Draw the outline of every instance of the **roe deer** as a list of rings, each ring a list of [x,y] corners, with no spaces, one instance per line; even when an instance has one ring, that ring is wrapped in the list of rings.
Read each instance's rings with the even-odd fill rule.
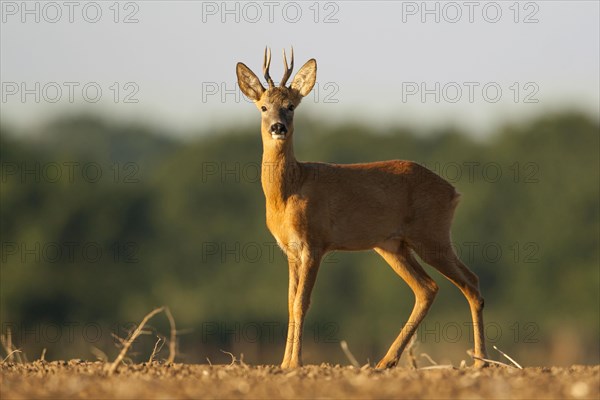
[[[411,288],[415,296],[415,303],[411,315],[386,354],[377,365],[377,369],[396,366],[404,349],[428,311],[439,288],[414,257],[414,253],[439,271],[460,289],[468,301],[474,326],[474,354],[479,358],[486,358],[482,313],[484,301],[480,293],[478,277],[461,262],[451,247],[450,230],[459,195],[452,185],[436,174],[414,162],[398,160],[344,165],[296,161],[293,150],[294,112],[303,97],[307,96],[315,84],[317,67],[315,58],[308,60],[295,75],[290,85],[286,86],[293,68],[293,48],[289,68],[284,50],[285,72],[280,85],[276,86],[268,73],[272,54],[265,48],[263,72],[269,88],[264,88],[258,77],[243,63],[238,63],[236,69],[238,83],[241,90],[261,111],[261,132],[263,148],[261,181],[266,200],[266,221],[269,229],[287,256],[289,267],[289,294],[288,298],[289,326],[282,368],[300,367],[303,324],[322,257],[329,251],[340,250],[354,251],[374,249]],[[483,367],[486,363],[476,358],[474,366]]]

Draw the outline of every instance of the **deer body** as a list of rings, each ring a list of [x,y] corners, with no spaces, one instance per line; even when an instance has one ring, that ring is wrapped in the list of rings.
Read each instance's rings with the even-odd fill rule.
[[[450,227],[459,196],[453,186],[436,174],[414,162],[398,160],[344,165],[296,161],[293,150],[293,111],[311,90],[316,80],[316,61],[310,60],[298,71],[289,88],[285,86],[293,67],[293,55],[290,69],[284,53],[285,71],[281,86],[275,87],[269,75],[270,53],[265,52],[264,73],[270,89],[264,88],[255,74],[239,62],[237,68],[238,82],[242,91],[253,100],[262,113],[261,133],[263,144],[261,180],[266,200],[266,225],[288,257],[289,275],[288,306],[290,324],[282,368],[301,366],[301,347],[303,324],[321,260],[327,252],[337,250],[376,250],[415,293],[415,305],[409,319],[377,368],[396,366],[402,352],[431,305],[439,288],[414,258],[414,253],[438,270],[456,285],[468,300],[474,324],[475,355],[483,359],[486,355],[483,333],[483,300],[479,291],[478,278],[455,255],[450,242]],[[484,365],[476,359],[475,365]]]
[[[441,205],[446,213],[452,213],[458,195],[452,186],[440,177],[418,164],[406,161],[388,161],[366,164],[342,165],[318,163],[296,163],[294,175],[297,182],[281,186],[270,181],[269,175],[263,174],[263,189],[265,193],[267,206],[267,226],[276,239],[284,246],[301,242],[316,246],[323,252],[335,250],[368,250],[393,239],[411,241],[413,235],[417,237],[420,230],[431,231],[439,219],[449,215],[432,215],[431,210],[439,211]],[[291,174],[287,171],[280,176]]]

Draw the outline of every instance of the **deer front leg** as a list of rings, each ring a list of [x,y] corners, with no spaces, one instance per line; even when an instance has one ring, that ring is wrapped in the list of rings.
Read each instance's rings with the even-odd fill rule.
[[[299,263],[291,256],[288,258],[289,272],[288,303],[288,316],[289,314],[287,336],[285,350],[283,361],[281,365],[282,368],[289,368],[293,348],[294,322],[294,315],[293,310],[294,302],[298,285],[298,267]]]
[[[287,339],[292,341],[287,343],[291,347],[291,353],[289,363],[286,367],[295,368],[302,365],[301,356],[302,336],[304,321],[310,302],[310,297],[316,278],[320,263],[320,257],[304,252],[301,258],[301,263],[298,272],[298,284],[292,308],[294,322],[290,329],[293,335]]]

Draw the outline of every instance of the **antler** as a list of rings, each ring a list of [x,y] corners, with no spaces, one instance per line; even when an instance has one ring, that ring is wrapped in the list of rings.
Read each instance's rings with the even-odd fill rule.
[[[274,87],[274,83],[271,77],[270,78],[269,70],[271,59],[271,53],[270,49],[267,48],[269,47],[265,47],[264,61],[263,68],[264,77],[268,83],[270,89]]]
[[[287,59],[286,56],[285,49],[283,49],[283,56],[284,64],[285,68],[284,73],[282,80],[280,84],[281,87],[285,87],[286,83],[290,76],[292,72],[294,64],[294,58],[293,47],[291,47],[291,60],[289,68],[288,67]]]

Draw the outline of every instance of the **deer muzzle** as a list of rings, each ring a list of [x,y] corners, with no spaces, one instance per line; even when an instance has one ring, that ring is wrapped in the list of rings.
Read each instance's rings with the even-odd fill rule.
[[[285,139],[286,135],[288,131],[285,125],[281,123],[276,123],[271,126],[270,131],[272,138],[275,139],[281,140]]]

